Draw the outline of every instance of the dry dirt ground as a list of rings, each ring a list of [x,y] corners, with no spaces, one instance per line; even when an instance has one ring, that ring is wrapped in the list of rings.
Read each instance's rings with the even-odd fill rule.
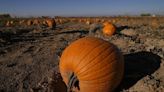
[[[66,92],[66,87],[61,78],[58,68],[59,61],[62,51],[72,42],[82,37],[88,36],[92,36],[104,39],[104,40],[109,41],[118,46],[119,49],[123,52],[125,61],[125,72],[123,80],[119,87],[116,90],[116,92],[164,92],[164,23],[164,19],[158,18],[158,26],[151,25],[152,21],[143,18],[141,19],[133,19],[133,22],[125,18],[124,18],[114,24],[117,26],[117,33],[110,37],[104,36],[102,32],[101,24],[94,24],[88,25],[84,23],[68,23],[57,25],[56,29],[53,30],[49,29],[36,29],[32,28],[10,27],[1,27],[0,30],[0,92]],[[89,32],[96,29],[98,30]]]

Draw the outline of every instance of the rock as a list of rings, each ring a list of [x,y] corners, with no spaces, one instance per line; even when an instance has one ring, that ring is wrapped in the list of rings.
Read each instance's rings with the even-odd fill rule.
[[[95,33],[97,30],[101,28],[101,25],[94,23],[90,25],[89,32],[90,35]]]
[[[158,40],[160,39],[152,38],[148,38],[146,39],[144,44],[148,46],[157,46],[158,44]]]
[[[141,80],[139,81],[127,91],[132,92],[136,92],[134,91],[141,92],[147,92],[145,91],[153,92],[151,91],[150,91],[149,87],[145,84],[143,80]]]
[[[2,43],[7,42],[5,40],[0,38],[0,43]]]
[[[150,51],[149,52],[155,48],[155,46],[148,46],[147,48],[146,46],[146,51]]]
[[[162,39],[158,41],[158,46],[162,47],[162,48],[164,52],[164,39]]]
[[[125,29],[121,31],[121,35],[122,34],[129,36],[137,36],[137,32],[133,29]]]
[[[38,33],[43,32],[41,31],[43,30],[35,29],[31,32],[36,33]]]
[[[117,39],[111,42],[120,48],[126,48],[128,46],[128,42],[123,39]]]
[[[133,86],[127,91],[131,92],[135,92],[133,91],[142,92],[156,92],[157,88],[158,89],[161,91],[158,92],[162,92],[161,89],[159,88],[163,87],[159,84],[161,83],[153,77],[148,75],[149,76],[147,76],[140,80]]]

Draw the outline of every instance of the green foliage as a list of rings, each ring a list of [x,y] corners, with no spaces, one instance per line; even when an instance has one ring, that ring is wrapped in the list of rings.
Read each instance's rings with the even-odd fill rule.
[[[5,29],[3,32],[3,33],[8,34],[13,34],[13,31],[10,29]]]
[[[1,19],[0,20],[0,27],[3,27],[5,25],[6,21],[7,20]]]
[[[0,18],[11,18],[10,14],[0,14]]]
[[[139,16],[151,16],[151,14],[149,13],[143,13]]]

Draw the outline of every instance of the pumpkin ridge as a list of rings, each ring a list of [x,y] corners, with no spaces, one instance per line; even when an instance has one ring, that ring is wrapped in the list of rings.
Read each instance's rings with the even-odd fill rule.
[[[80,73],[79,74],[80,74],[82,73],[80,72],[85,72],[81,70],[83,70],[84,67],[86,67],[91,63],[93,63],[91,62],[97,58],[97,56],[102,55],[101,53],[103,53],[106,49],[110,49],[107,47],[102,50],[94,57],[92,59],[87,62],[89,63],[85,63],[87,64],[80,68],[81,71],[79,71]],[[85,61],[80,61],[83,62]]]
[[[108,68],[112,66],[114,66],[110,64],[113,64],[114,60],[118,59],[117,58],[113,58],[112,62],[109,63],[108,66],[105,67]],[[84,77],[81,78],[81,80],[82,80],[88,77],[91,77],[91,75],[90,75],[83,76],[86,74],[87,72],[86,73],[83,75],[79,75]],[[103,73],[104,74],[98,77],[95,77],[92,79],[97,78],[104,76],[106,75]],[[119,61],[119,59],[117,60],[120,62],[114,62],[117,63],[121,63],[123,61]],[[92,74],[95,75],[96,75],[97,71]],[[101,70],[103,69],[100,70],[99,71],[99,72],[104,70]],[[89,72],[93,72],[91,71],[87,71]],[[113,71],[112,69],[111,73]],[[106,68],[102,68],[104,69]],[[121,67],[121,66],[120,65],[120,67]],[[89,80],[90,80],[90,79],[89,78]]]
[[[110,65],[117,62],[114,62],[114,59],[113,62],[109,63],[107,67],[104,68],[104,67],[100,69],[100,70],[93,73],[93,75],[96,75],[97,72],[100,72],[107,68],[111,67],[113,65]],[[103,74],[97,77],[95,77],[92,79],[89,80],[93,80],[104,76],[108,74],[103,73]],[[87,78],[85,77],[90,77],[92,75],[87,75],[82,77],[84,78],[83,79]],[[111,71],[107,72],[109,73],[113,72]]]
[[[84,58],[85,57],[93,50],[97,47],[100,45],[98,44],[104,45],[102,43],[104,42],[100,42],[100,43],[95,45],[95,47],[93,47],[89,52],[88,50],[88,54],[84,55],[81,59],[81,60],[78,61],[82,61]],[[75,64],[72,62],[77,60],[77,58],[79,58],[77,55],[76,58],[75,58],[70,62],[73,63],[74,65],[73,68],[76,69],[76,68],[78,65],[79,65],[80,65],[81,62],[78,63],[80,64],[76,64]],[[85,47],[79,54],[79,56],[81,56],[81,53],[85,50],[87,49]],[[96,38],[95,41],[96,43]],[[76,65],[77,65],[77,66],[75,66]]]
[[[89,54],[95,49],[101,46],[107,44],[105,43],[102,44],[98,46],[95,46],[90,52],[85,55],[85,57]],[[81,58],[83,59],[78,61],[80,61],[78,65],[76,66],[76,70],[77,68],[81,63],[81,61],[84,61],[82,60],[86,58]],[[81,68],[77,70],[76,73],[78,73],[79,72]],[[85,67],[84,65],[83,67]]]
[[[114,72],[114,70],[103,73],[103,74],[97,77],[98,76],[94,77],[94,78],[88,79],[92,81],[94,80],[101,79],[102,78],[103,79],[105,75],[107,77],[107,76],[110,76],[110,73]],[[104,69],[98,72],[101,72],[102,71],[103,72],[104,71]],[[87,76],[87,77],[91,77],[91,76]],[[97,75],[100,74],[98,73]],[[109,65],[108,67],[110,67]],[[94,75],[96,75],[96,73]],[[114,65],[114,62],[113,62]],[[109,75],[108,74],[109,74]]]
[[[98,91],[98,92],[113,92],[111,90],[115,89],[120,82],[119,80],[119,82],[115,81],[114,83],[113,79],[115,79],[115,77],[108,77],[106,80],[105,78],[103,84],[102,82],[100,83],[94,83],[84,82],[80,84],[80,86],[81,90],[85,90],[82,92],[86,92],[86,90],[84,86],[85,85],[87,85],[87,87],[92,88],[97,87],[101,87],[101,89],[108,89],[108,91]],[[97,92],[97,91],[96,89],[94,92]],[[113,85],[115,83],[117,84],[115,85]],[[114,76],[114,75],[113,74],[113,76]],[[100,79],[100,81],[101,81],[101,80]],[[117,82],[118,83],[116,83],[116,82]],[[110,90],[111,91],[109,91],[109,90]]]
[[[88,78],[88,80],[91,80],[96,78],[100,78],[106,75],[107,72],[109,73],[113,71],[113,69],[112,70],[110,70],[103,67],[103,68],[99,69],[99,71],[96,71],[96,72],[92,73],[92,75],[83,75],[83,77],[80,78],[82,80],[85,80],[86,78]],[[107,68],[110,68],[113,64],[116,64],[114,62],[112,62],[112,65],[111,64],[110,65],[106,66]],[[104,73],[104,71],[107,71]],[[101,75],[98,75],[98,74],[101,74]],[[92,75],[95,75],[94,77]],[[90,78],[92,76],[92,78]],[[90,71],[89,72],[90,72]],[[101,74],[102,73],[102,74]],[[89,77],[89,78],[88,78]]]
[[[90,72],[88,71],[92,71],[90,70],[94,68],[95,66],[96,68],[96,65],[101,63],[102,62],[99,62],[95,63],[92,67],[91,69],[90,67],[87,71]],[[110,54],[106,56],[108,57],[109,56],[110,58],[112,51],[113,53],[113,49]],[[106,60],[106,59],[110,59],[108,58],[102,58]],[[111,48],[113,48],[112,46]],[[102,61],[104,61],[103,59]],[[85,72],[86,72],[86,71],[85,70]],[[79,73],[79,75],[80,75],[80,74]]]
[[[116,77],[111,77],[111,76],[108,78],[107,79],[104,79],[104,82],[100,82],[100,83],[94,83],[93,82],[92,83],[91,82],[90,83],[86,81],[83,81],[83,82],[79,82],[80,83],[80,87],[81,87],[81,85],[89,85],[89,87],[92,87],[93,84],[94,84],[94,86],[106,86],[106,87],[103,88],[107,88],[107,86],[110,87],[110,90],[111,90],[111,88],[114,89],[120,84],[121,80],[119,79],[119,81],[116,80],[117,79]],[[115,83],[115,85],[111,85]],[[113,73],[116,73],[116,72],[113,72]],[[101,79],[100,81],[102,81]],[[108,80],[107,82],[106,80]],[[114,75],[113,76],[114,76]],[[84,91],[85,92],[85,91]],[[110,92],[111,92],[111,91]]]
[[[96,71],[97,72],[103,71],[105,69],[111,67],[111,65],[109,63],[104,69],[104,67]],[[81,78],[89,77],[91,76],[86,74],[91,71],[88,71],[84,74],[79,76],[84,76]],[[99,76],[100,77],[103,75]],[[93,75],[95,75],[94,73]],[[110,72],[111,72],[111,71],[110,70]]]
[[[68,65],[69,67],[72,63],[73,65],[74,57],[71,57],[71,59],[69,60],[69,64],[67,61],[67,65],[65,65],[68,69]],[[72,46],[67,47],[69,48],[65,50],[68,52],[70,51],[68,49],[71,48],[72,48]],[[74,44],[76,44],[80,42],[76,41],[76,43],[73,44],[73,46],[74,48]],[[68,55],[69,55],[68,53],[67,56],[64,57],[69,58],[70,58]],[[96,43],[96,39],[93,39],[93,43],[95,41]],[[89,51],[87,52],[90,52],[92,51],[92,49]],[[72,73],[74,69],[71,69]],[[87,38],[82,38],[84,39],[80,39],[83,40]],[[86,56],[85,54],[82,59]],[[96,45],[93,49],[96,47],[97,47]],[[81,52],[81,54],[83,50],[84,51],[85,52],[83,49]],[[102,42],[101,41],[101,43],[102,43]],[[76,47],[75,46],[75,48],[76,48]],[[62,55],[62,57],[63,57],[63,56]]]
[[[89,61],[93,61],[97,58],[98,55],[100,55],[101,54],[103,56],[101,53],[104,53],[102,52],[104,51],[108,51],[107,50],[112,48],[111,46],[110,48],[108,47],[106,48],[100,52],[96,57]],[[96,65],[99,63],[100,63],[102,62],[98,62],[94,64],[94,66],[92,66],[92,68],[90,68],[85,71],[83,71],[77,74],[80,76],[80,74],[84,73],[82,72],[87,72],[88,71],[94,67]],[[87,66],[84,67],[87,67],[91,62],[89,62],[87,65]],[[105,56],[103,57],[105,58],[107,56],[109,56],[107,55]],[[112,51],[111,50],[111,52],[112,52]],[[102,61],[103,61],[103,60],[102,59]]]
[[[93,84],[93,83],[95,84],[98,83],[98,84],[101,84],[102,83],[102,84],[107,82],[106,79],[110,79],[111,75],[114,75],[114,73],[117,73],[113,71],[112,72],[109,72],[105,74],[109,76],[105,76],[100,79],[97,78],[96,79],[93,79],[89,81],[88,80],[81,81],[85,83],[86,82],[87,84]],[[80,81],[79,81],[80,84]],[[100,82],[100,81],[102,81]],[[111,74],[110,73],[111,73]],[[109,75],[108,74],[109,74]],[[109,77],[110,76],[110,77]],[[108,80],[109,81],[109,80]],[[97,82],[96,82],[97,81]]]

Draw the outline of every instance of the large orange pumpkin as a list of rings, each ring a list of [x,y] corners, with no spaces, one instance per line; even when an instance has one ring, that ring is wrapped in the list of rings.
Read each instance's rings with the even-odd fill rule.
[[[109,36],[113,35],[115,33],[116,29],[116,28],[112,23],[108,22],[104,22],[103,25],[104,25],[103,30],[103,34]]]
[[[124,63],[122,54],[121,53],[117,48],[116,46],[111,43],[108,42],[98,38],[92,37],[84,37],[74,42],[67,47],[62,54],[59,65],[61,75],[64,81],[68,88],[68,92],[69,92],[69,90],[74,88],[75,85],[76,87],[78,82],[79,82],[78,86],[78,90],[81,92],[110,92],[114,90],[119,84],[120,83],[123,76],[124,67]]]

